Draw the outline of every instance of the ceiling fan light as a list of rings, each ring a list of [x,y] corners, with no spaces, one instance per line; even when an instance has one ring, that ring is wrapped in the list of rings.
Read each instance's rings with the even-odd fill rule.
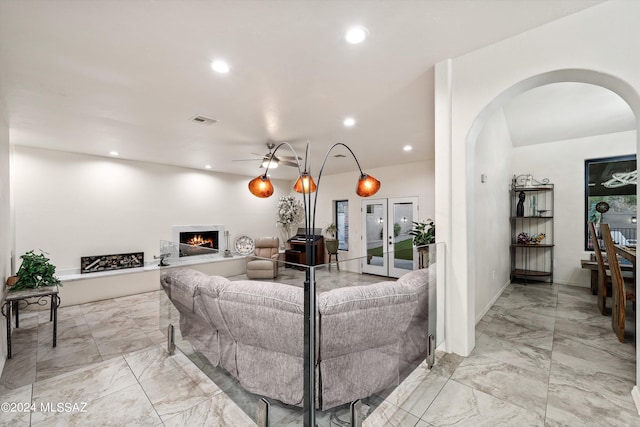
[[[312,178],[307,172],[301,174],[301,175],[295,183],[293,188],[295,192],[308,194],[316,191],[317,187]]]
[[[249,182],[248,186],[249,190],[254,196],[262,198],[267,198],[271,196],[274,192],[274,188],[268,176],[264,175],[260,175]]]
[[[375,178],[371,176],[366,174],[362,174],[358,181],[356,191],[357,194],[362,197],[368,197],[374,195],[379,189],[381,185],[380,181]]]
[[[275,159],[271,160],[271,162],[270,163],[269,159],[264,159],[262,163],[262,167],[265,168],[269,167],[270,169],[274,169],[278,167],[278,161]]]

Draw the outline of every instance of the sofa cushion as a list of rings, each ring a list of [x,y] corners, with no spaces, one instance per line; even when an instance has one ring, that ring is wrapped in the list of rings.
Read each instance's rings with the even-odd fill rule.
[[[401,379],[413,371],[418,364],[425,359],[428,353],[428,349],[430,328],[435,329],[429,323],[429,300],[431,291],[429,286],[429,282],[431,275],[436,273],[430,269],[424,269],[411,272],[406,274],[399,279],[400,284],[414,288],[418,296],[418,303],[412,315],[410,323],[401,339],[399,351],[400,357],[400,369]]]
[[[200,285],[210,282],[210,276],[206,274],[196,270],[185,268],[170,268],[161,271],[161,283],[170,299],[173,302],[180,305],[189,311],[194,312],[195,300],[194,298]]]
[[[396,282],[381,282],[371,285],[340,288],[320,294],[318,298],[318,308],[321,316],[320,329],[320,358],[324,359],[341,356],[347,354],[397,343],[400,336],[406,331],[418,300],[418,296],[411,286],[404,286]]]
[[[258,259],[253,259],[248,262],[247,267],[251,269],[252,270],[267,270],[273,274],[274,266],[274,261],[270,260]]]
[[[397,343],[391,345],[348,354],[326,360],[320,361],[321,381],[320,385],[322,408],[324,410],[352,401],[370,396],[375,393],[399,383],[397,352]]]
[[[298,287],[278,283],[257,281],[235,281],[220,294],[219,301],[221,311],[231,336],[239,343],[301,357],[304,351],[303,344],[303,328],[304,300],[303,289]]]
[[[247,390],[251,392],[268,396],[279,400],[287,404],[296,405],[302,405],[303,395],[303,358],[280,352],[268,350],[262,347],[253,346],[238,342],[237,347],[237,377],[241,385]]]
[[[195,298],[195,303],[194,308],[196,312],[207,320],[215,330],[220,330],[229,333],[219,307],[219,296],[232,282],[221,276],[209,276],[208,281],[202,281],[199,286]]]

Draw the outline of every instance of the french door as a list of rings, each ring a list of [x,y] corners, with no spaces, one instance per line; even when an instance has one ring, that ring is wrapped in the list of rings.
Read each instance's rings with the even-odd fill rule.
[[[418,213],[418,197],[406,197],[404,198],[397,198],[365,200],[362,203],[362,248],[363,256],[362,271],[366,273],[391,277],[398,277],[414,269],[414,263],[412,237],[409,233],[412,228],[413,221],[417,221]]]

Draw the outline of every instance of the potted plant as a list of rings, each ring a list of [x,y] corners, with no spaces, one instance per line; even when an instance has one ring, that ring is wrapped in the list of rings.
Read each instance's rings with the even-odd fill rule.
[[[18,280],[13,279],[14,284],[11,288],[12,291],[37,288],[41,287],[57,285],[63,286],[59,279],[54,276],[55,270],[55,266],[51,264],[49,259],[42,252],[36,255],[32,249],[21,256],[22,263],[16,275]]]
[[[429,251],[429,245],[435,243],[435,226],[433,220],[427,218],[427,222],[413,222],[413,228],[409,233],[413,238],[413,245],[418,248],[419,258],[419,268],[423,268],[428,265]]]
[[[325,229],[326,234],[329,236],[325,241],[325,245],[328,253],[338,253],[338,241],[335,237],[337,232],[337,228],[334,223],[330,223]]]
[[[428,218],[427,222],[413,222],[413,228],[409,233],[413,238],[413,244],[417,247],[424,246],[435,243],[435,226],[433,220],[429,219]]]

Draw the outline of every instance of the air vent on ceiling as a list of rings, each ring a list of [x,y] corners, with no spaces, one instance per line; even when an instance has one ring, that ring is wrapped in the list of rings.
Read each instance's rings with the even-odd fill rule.
[[[217,120],[212,118],[200,115],[196,115],[196,116],[192,118],[192,121],[196,123],[204,124],[205,125],[209,125],[213,124],[217,122]]]

